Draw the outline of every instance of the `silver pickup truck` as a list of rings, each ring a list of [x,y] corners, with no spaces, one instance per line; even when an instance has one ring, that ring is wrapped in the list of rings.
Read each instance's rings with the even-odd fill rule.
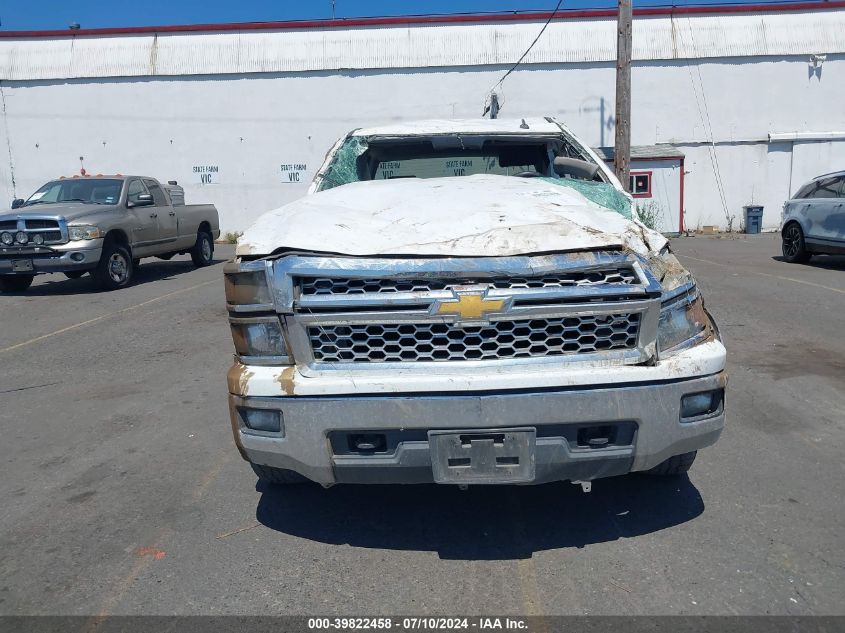
[[[130,283],[141,258],[153,256],[166,259],[181,253],[190,253],[195,266],[205,266],[212,262],[215,239],[220,235],[218,213],[213,205],[184,205],[184,191],[174,182],[162,186],[157,180],[147,177],[115,175],[111,176],[77,176],[50,181],[25,200],[15,199],[10,213],[0,214],[0,292],[26,291],[38,273],[63,273],[72,280],[90,272],[101,287],[108,290],[120,288]]]
[[[286,484],[306,478],[327,486],[337,483],[533,484],[567,479],[588,488],[592,480],[636,471],[664,475],[687,472],[698,450],[717,441],[725,421],[726,352],[693,278],[672,253],[665,237],[639,223],[629,197],[607,166],[563,125],[552,119],[429,121],[355,130],[331,149],[307,196],[261,217],[239,240],[236,259],[225,266],[227,301],[237,358],[228,375],[231,421],[237,448],[263,481]]]

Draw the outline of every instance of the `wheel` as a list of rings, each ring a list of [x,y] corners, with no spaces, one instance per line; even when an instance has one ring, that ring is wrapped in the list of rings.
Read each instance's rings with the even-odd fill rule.
[[[67,278],[72,279],[78,279],[82,277],[86,272],[87,271],[69,271],[64,273]]]
[[[251,466],[260,481],[272,485],[282,485],[306,483],[309,480],[300,474],[290,470],[277,468],[250,463]]]
[[[214,250],[212,237],[208,232],[200,231],[197,236],[197,240],[190,252],[191,258],[195,266],[200,267],[208,266],[212,263]]]
[[[782,251],[784,259],[790,263],[802,263],[807,262],[812,255],[806,251],[805,243],[802,229],[798,223],[793,222],[789,224],[784,228],[782,236]]]
[[[2,275],[0,278],[0,292],[22,292],[28,289],[31,285],[34,279],[34,275]]]
[[[133,261],[127,248],[114,242],[106,242],[98,266],[94,272],[94,276],[99,286],[105,290],[113,290],[125,287],[131,282],[133,273]]]

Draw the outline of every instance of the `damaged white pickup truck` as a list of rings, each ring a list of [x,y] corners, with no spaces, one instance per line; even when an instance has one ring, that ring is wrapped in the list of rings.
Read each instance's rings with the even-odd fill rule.
[[[603,162],[554,119],[426,121],[353,131],[333,147],[305,197],[261,217],[240,239],[236,259],[225,268],[227,301],[237,358],[228,375],[232,427],[238,450],[265,482],[371,483],[524,484],[566,480],[580,483],[587,491],[593,479],[640,471],[666,475],[687,472],[698,450],[716,442],[724,425],[725,349],[693,279],[670,251],[666,238],[632,219],[631,199]]]

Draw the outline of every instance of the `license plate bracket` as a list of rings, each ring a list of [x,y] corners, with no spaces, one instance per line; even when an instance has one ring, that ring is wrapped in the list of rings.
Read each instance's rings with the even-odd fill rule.
[[[488,429],[429,431],[428,436],[434,482],[444,484],[495,484],[532,482],[535,478],[535,462],[536,428],[509,428],[505,429]]]
[[[11,259],[12,272],[31,272],[34,270],[33,259]]]

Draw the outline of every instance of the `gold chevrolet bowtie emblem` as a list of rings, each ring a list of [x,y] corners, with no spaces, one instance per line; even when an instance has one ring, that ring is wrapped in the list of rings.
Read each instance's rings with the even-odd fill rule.
[[[457,301],[446,302],[442,302],[437,305],[435,313],[439,315],[453,314],[457,315],[461,321],[484,320],[488,314],[503,311],[506,301],[505,299],[487,299],[483,297],[481,293],[457,293]]]

